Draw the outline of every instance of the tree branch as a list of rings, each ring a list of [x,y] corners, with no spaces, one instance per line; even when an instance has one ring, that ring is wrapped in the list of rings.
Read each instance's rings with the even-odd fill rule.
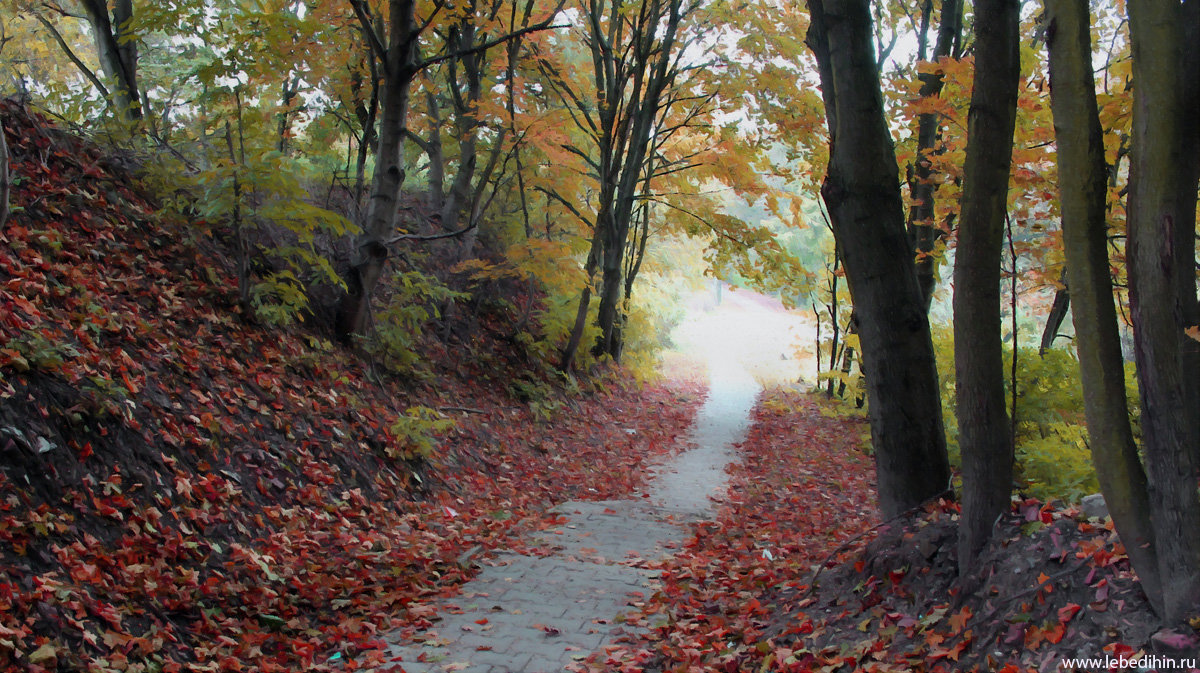
[[[567,24],[553,25],[549,19],[541,23],[526,27],[500,37],[482,42],[467,49],[441,55],[424,60],[417,67],[419,71],[432,66],[453,59],[458,59],[468,55],[484,52],[496,46],[524,36],[531,33],[549,29],[568,28]]]
[[[383,242],[386,246],[401,241],[406,240],[429,241],[460,236],[477,227],[478,222],[474,222],[456,231],[428,235],[412,234],[399,234],[388,239]]]
[[[39,12],[33,11],[34,16],[50,33],[68,58],[92,84],[108,103],[110,100],[110,93],[103,83],[92,70],[90,70],[74,52],[54,25]]]
[[[577,207],[562,196],[555,190],[541,186],[535,186],[534,189],[557,201],[563,205],[573,214],[590,228],[595,229],[594,223],[581,213]]]
[[[369,45],[371,50],[379,60],[386,65],[387,48],[382,42],[376,33],[370,17],[369,9],[362,0],[350,0],[350,3],[361,26],[363,34]]]

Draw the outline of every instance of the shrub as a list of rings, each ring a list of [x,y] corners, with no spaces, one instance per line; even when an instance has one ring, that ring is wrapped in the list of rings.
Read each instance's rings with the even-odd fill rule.
[[[454,427],[456,423],[451,419],[446,418],[437,410],[424,406],[412,406],[397,417],[388,428],[388,433],[394,442],[384,450],[389,457],[407,460],[421,460],[430,458],[434,453],[438,444],[438,437]]]
[[[1084,410],[1084,397],[1079,376],[1079,363],[1070,349],[1049,349],[1041,356],[1032,348],[1018,348],[1017,395],[1016,474],[1021,490],[1042,500],[1057,498],[1073,502],[1085,495],[1099,490],[1088,446]],[[948,329],[934,330],[934,339],[941,384],[942,404],[948,444],[953,465],[959,463],[958,427],[956,413],[953,338]],[[1132,363],[1127,363],[1125,376],[1131,416],[1136,432],[1139,415],[1137,386]],[[1004,355],[1006,374],[1011,371],[1012,350],[1007,344]],[[1005,402],[1011,407],[1011,393]]]

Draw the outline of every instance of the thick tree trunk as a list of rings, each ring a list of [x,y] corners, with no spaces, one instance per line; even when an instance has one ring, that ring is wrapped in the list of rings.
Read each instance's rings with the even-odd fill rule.
[[[936,283],[936,258],[933,254],[937,241],[944,235],[934,222],[936,186],[929,157],[935,150],[941,134],[939,115],[935,113],[924,113],[918,116],[917,159],[912,168],[909,184],[910,192],[909,228],[917,253],[916,269],[927,309],[931,302]],[[932,58],[933,62],[951,55],[960,38],[962,23],[962,0],[943,0],[939,28]],[[938,97],[943,87],[943,78],[937,73],[929,72],[918,75],[921,82],[919,94],[922,98]]]
[[[1179,296],[1179,265],[1194,266],[1194,259],[1179,259],[1173,231],[1178,222],[1177,173],[1184,160],[1179,154],[1179,102],[1177,81],[1181,14],[1178,0],[1139,0],[1128,5],[1133,56],[1134,100],[1127,253],[1136,358],[1142,402],[1142,427],[1153,520],[1164,597],[1163,616],[1168,623],[1180,620],[1200,603],[1200,502],[1197,498],[1195,468],[1197,429],[1188,403],[1179,333],[1187,327]]]
[[[111,89],[114,104],[120,117],[131,122],[144,117],[137,81],[137,41],[130,31],[132,26],[133,12],[132,0],[116,0],[110,17],[107,0],[84,0],[82,4],[92,29],[100,63],[105,74],[114,85]]]
[[[958,560],[961,574],[971,570],[978,553],[990,538],[995,520],[1010,508],[1014,455],[1005,402],[1000,306],[1000,269],[1020,70],[1018,0],[977,0],[975,4],[976,69],[968,122],[968,134],[954,274],[954,319],[956,382],[963,488]]]
[[[1161,585],[1153,533],[1145,473],[1139,459],[1129,419],[1123,364],[1107,249],[1106,203],[1107,173],[1091,60],[1090,24],[1087,0],[1047,0],[1049,68],[1056,139],[1062,225],[1068,285],[1075,289],[1073,315],[1091,453],[1107,506],[1148,598],[1159,612],[1162,607]]]
[[[398,196],[404,179],[402,144],[406,135],[406,124],[411,81],[418,71],[415,0],[389,0],[389,38],[384,65],[385,80],[382,93],[379,137],[372,189],[364,231],[358,242],[356,257],[347,281],[348,291],[339,308],[338,331],[342,338],[365,333],[369,322],[371,296],[386,266],[389,239],[395,234]]]
[[[842,255],[842,261],[853,298],[869,398],[869,414],[877,468],[880,506],[885,517],[893,517],[946,491],[950,478],[933,350],[924,303],[905,226],[898,172],[891,137],[885,120],[878,73],[872,51],[871,20],[868,0],[810,0],[811,22],[807,40],[818,60],[830,129],[831,147],[829,168],[822,189]]]
[[[1197,184],[1200,177],[1200,76],[1200,0],[1188,0],[1182,4],[1181,16],[1183,28],[1178,83],[1180,118],[1179,141],[1180,165],[1177,174],[1179,182],[1176,194],[1178,201],[1176,209],[1177,217],[1174,233],[1175,258],[1179,261],[1176,274],[1178,298],[1183,322],[1190,326],[1200,325],[1200,303],[1197,298],[1196,247],[1196,226]],[[1192,418],[1200,419],[1200,342],[1180,333],[1179,339],[1185,373],[1183,377],[1188,408]],[[1200,468],[1200,442],[1197,442],[1195,459]]]
[[[623,280],[623,259],[628,236],[627,226],[614,229],[606,240],[602,268],[602,275],[597,322],[601,330],[594,352],[598,355],[607,354],[617,363],[620,358],[621,331],[623,326],[622,294]]]

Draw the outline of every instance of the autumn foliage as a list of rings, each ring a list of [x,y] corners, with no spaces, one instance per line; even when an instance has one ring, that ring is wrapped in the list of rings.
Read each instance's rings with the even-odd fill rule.
[[[507,384],[523,374],[489,352],[500,348],[487,330],[464,361],[433,339],[425,345],[441,374],[437,387],[374,373],[355,355],[311,333],[250,327],[234,310],[237,288],[215,239],[194,235],[191,223],[159,217],[122,158],[65,134],[8,101],[1,106],[16,178],[13,214],[0,235],[0,546],[0,667],[9,670],[279,671],[353,669],[380,658],[382,632],[418,618],[415,606],[452,589],[470,573],[456,562],[467,549],[514,549],[522,532],[548,525],[545,509],[559,499],[619,497],[639,483],[644,458],[668,450],[690,419],[695,395],[657,388],[639,392],[611,379],[600,380],[567,399],[546,383],[542,408],[518,400]],[[439,420],[425,429],[435,447],[425,458],[400,430],[424,418]]]

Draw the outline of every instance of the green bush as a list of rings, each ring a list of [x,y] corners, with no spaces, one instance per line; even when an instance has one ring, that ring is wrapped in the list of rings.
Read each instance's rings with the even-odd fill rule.
[[[1099,489],[1088,446],[1084,410],[1084,397],[1079,376],[1079,363],[1070,349],[1049,349],[1041,356],[1034,347],[1018,349],[1017,390],[1016,474],[1021,491],[1043,500],[1060,499],[1072,502]],[[943,413],[952,463],[958,465],[960,461],[955,395],[953,339],[949,329],[934,330],[934,342],[940,378]],[[1139,415],[1136,379],[1132,363],[1127,363],[1125,377],[1131,416],[1136,432]],[[1011,371],[1012,349],[1006,344],[1004,356],[1006,375]],[[1011,394],[1007,394],[1006,403],[1011,410]],[[1011,389],[1006,376],[1006,391]]]
[[[421,335],[430,321],[440,317],[440,306],[445,302],[458,300],[467,296],[452,290],[434,277],[417,271],[395,272],[389,282],[395,291],[388,304],[377,314],[374,333],[366,340],[364,346],[367,351],[381,361],[385,368],[394,373],[407,376],[416,374],[422,361],[418,348]]]
[[[456,423],[451,419],[446,418],[437,410],[423,406],[408,407],[405,412],[399,415],[388,428],[388,433],[395,443],[384,450],[389,457],[407,460],[421,460],[430,458],[436,450],[438,443],[438,437],[454,427]]]

